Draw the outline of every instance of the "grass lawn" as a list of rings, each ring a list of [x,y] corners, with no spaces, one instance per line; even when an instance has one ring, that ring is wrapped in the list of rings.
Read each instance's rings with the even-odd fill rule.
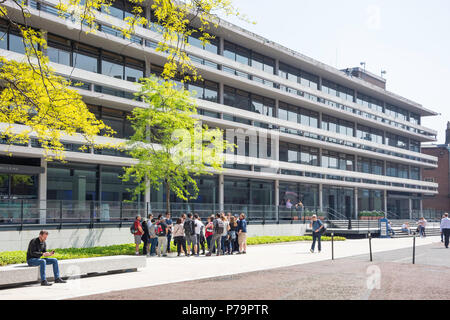
[[[77,248],[55,249],[56,253],[53,257],[59,260],[96,257],[120,255],[134,255],[135,249],[135,244],[124,244],[122,245],[116,245],[100,247],[84,248]],[[262,236],[260,237],[251,237],[247,238],[247,244],[252,245],[276,243],[300,241],[312,241],[312,236]],[[10,251],[6,252],[0,252],[0,266],[3,266],[11,264],[15,264],[26,263],[26,251]],[[334,241],[342,241],[347,240],[343,237],[334,237]],[[321,241],[331,241],[330,237],[323,236]],[[172,242],[171,250],[176,251],[175,247]],[[51,250],[54,248],[48,248]]]

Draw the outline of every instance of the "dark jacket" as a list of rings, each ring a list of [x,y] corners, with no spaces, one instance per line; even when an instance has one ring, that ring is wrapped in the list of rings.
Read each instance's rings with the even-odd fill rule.
[[[28,260],[32,258],[41,258],[41,257],[46,250],[46,245],[45,241],[41,243],[39,237],[38,238],[32,239],[29,244],[27,252],[27,260]]]

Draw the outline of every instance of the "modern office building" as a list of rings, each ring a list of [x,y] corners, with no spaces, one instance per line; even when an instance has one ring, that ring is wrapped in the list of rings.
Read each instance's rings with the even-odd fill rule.
[[[195,36],[190,37],[187,51],[202,77],[202,81],[185,84],[186,88],[196,92],[199,113],[207,124],[225,129],[240,129],[241,135],[226,137],[240,146],[235,163],[227,163],[224,172],[199,179],[200,196],[194,203],[207,207],[243,210],[266,210],[276,215],[277,207],[286,208],[286,203],[301,201],[307,208],[342,217],[356,217],[358,212],[370,210],[384,211],[392,218],[408,218],[414,210],[421,210],[423,196],[437,193],[438,183],[422,180],[422,169],[437,167],[438,157],[421,153],[421,143],[435,141],[437,132],[421,125],[422,117],[438,115],[420,104],[386,90],[386,80],[359,68],[339,70],[222,20],[219,27],[210,31],[217,37],[204,47]],[[165,54],[155,50],[160,34],[155,22],[148,28],[138,28],[130,43],[112,25],[123,25],[123,19],[130,13],[127,4],[116,0],[110,13],[98,13],[100,30],[92,34],[80,33],[79,27],[57,17],[56,0],[29,1],[30,23],[34,28],[47,31],[48,53],[52,66],[58,74],[84,84],[77,89],[94,114],[118,132],[114,141],[122,141],[132,134],[132,129],[126,117],[133,108],[145,107],[143,102],[135,100],[133,94],[138,88],[136,81],[141,77],[160,73],[166,58]],[[135,161],[123,153],[112,150],[91,150],[83,153],[78,150],[81,139],[69,136],[66,140],[66,163],[43,161],[41,148],[34,140],[28,146],[0,146],[3,153],[8,149],[14,156],[2,155],[0,159],[0,197],[6,200],[17,199],[35,200],[39,202],[41,222],[52,213],[44,211],[58,201],[85,203],[91,201],[108,204],[108,208],[118,208],[124,200],[130,199],[129,185],[122,182],[120,176],[122,169]],[[5,37],[0,43],[0,54],[11,59],[23,59],[24,50],[18,31],[1,21],[0,28]],[[155,208],[166,199],[162,189],[147,192],[140,200]],[[11,14],[20,16],[12,3],[6,2]],[[148,20],[156,22],[148,6],[145,10]],[[182,202],[173,196],[173,202]]]

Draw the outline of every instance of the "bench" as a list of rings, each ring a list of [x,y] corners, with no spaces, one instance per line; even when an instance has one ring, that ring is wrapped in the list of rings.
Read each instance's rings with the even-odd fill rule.
[[[98,257],[91,258],[62,260],[58,261],[61,278],[83,276],[87,275],[126,271],[135,271],[146,266],[146,256],[125,256],[120,256]],[[40,276],[39,267],[31,267],[26,264],[18,264],[0,267],[0,287],[29,283],[40,282]],[[47,279],[53,279],[53,269],[52,265],[47,265],[46,271]]]

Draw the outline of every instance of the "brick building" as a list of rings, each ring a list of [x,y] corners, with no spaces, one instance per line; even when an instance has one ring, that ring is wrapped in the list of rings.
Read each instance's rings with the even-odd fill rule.
[[[450,212],[450,123],[448,121],[446,133],[446,142],[442,145],[436,145],[422,146],[422,152],[424,153],[438,158],[438,168],[423,168],[423,179],[426,181],[438,183],[438,194],[428,196],[424,197],[423,204],[423,209],[434,209],[437,211],[441,211]]]

